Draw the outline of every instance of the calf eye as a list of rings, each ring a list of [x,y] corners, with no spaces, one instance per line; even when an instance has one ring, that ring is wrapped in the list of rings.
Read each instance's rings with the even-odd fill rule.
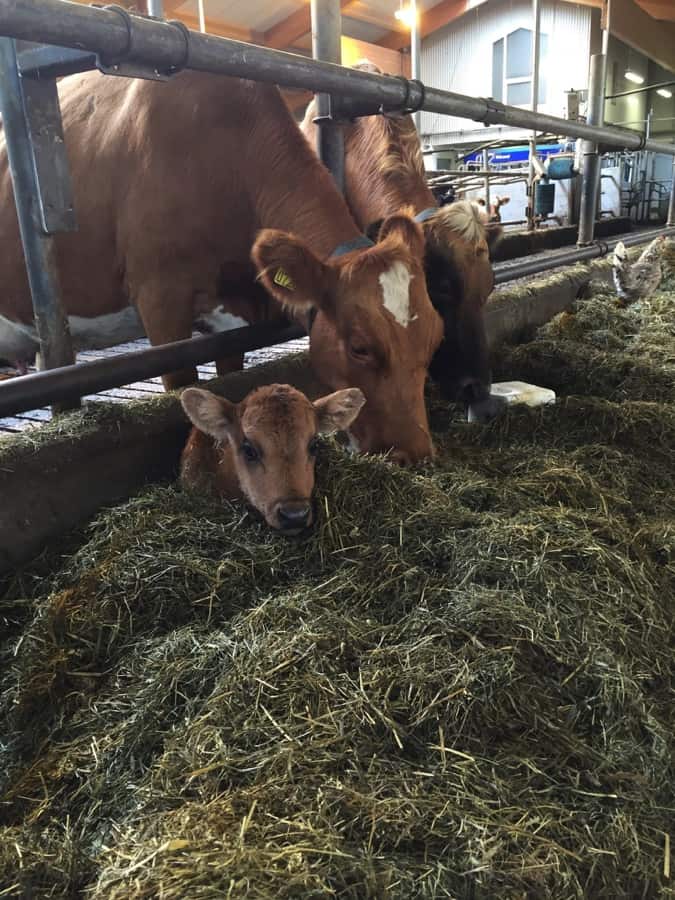
[[[256,447],[247,440],[245,439],[241,446],[241,451],[245,459],[249,463],[254,463],[260,460],[260,454]]]
[[[308,452],[311,457],[315,457],[317,455],[319,448],[319,439],[315,435],[310,441],[308,445]]]

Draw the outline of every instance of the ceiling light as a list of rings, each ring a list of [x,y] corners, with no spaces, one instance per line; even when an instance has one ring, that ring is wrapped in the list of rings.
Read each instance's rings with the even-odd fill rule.
[[[655,92],[662,97],[668,99],[672,98],[673,94],[669,89],[664,88],[660,88]]]
[[[405,7],[400,7],[394,14],[395,18],[408,28],[412,28],[415,18],[415,14],[409,5]]]
[[[644,77],[628,69],[625,73],[624,77],[628,80],[634,83],[639,84],[644,83]]]

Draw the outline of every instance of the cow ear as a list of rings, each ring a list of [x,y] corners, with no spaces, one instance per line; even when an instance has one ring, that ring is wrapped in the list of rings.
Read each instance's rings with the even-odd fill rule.
[[[185,412],[194,426],[201,431],[221,441],[228,437],[234,430],[237,420],[236,405],[223,398],[203,389],[195,388],[186,388],[181,395],[181,403]]]
[[[334,270],[325,264],[298,238],[290,234],[273,229],[266,229],[260,232],[252,250],[252,258],[264,287],[276,300],[286,306],[302,311],[314,306],[319,307],[325,306],[336,277]]]
[[[318,431],[322,433],[330,433],[348,429],[358,415],[366,400],[361,390],[354,388],[348,388],[328,395],[314,402],[314,407],[317,413],[318,421]]]
[[[421,226],[409,216],[401,214],[395,214],[384,219],[379,229],[378,242],[381,242],[388,238],[393,238],[396,242],[404,244],[417,257],[423,257],[425,244],[424,236]]]

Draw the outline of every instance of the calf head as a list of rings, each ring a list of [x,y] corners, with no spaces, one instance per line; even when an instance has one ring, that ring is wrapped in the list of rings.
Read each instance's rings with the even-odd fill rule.
[[[267,290],[286,307],[316,312],[310,335],[310,357],[317,376],[334,390],[356,384],[367,398],[367,406],[349,431],[352,442],[362,452],[389,452],[391,460],[404,464],[430,457],[433,451],[424,399],[424,387],[429,363],[442,338],[442,324],[429,299],[423,270],[424,242],[420,227],[409,216],[401,214],[383,220],[376,246],[322,262],[297,238],[274,230],[262,231],[254,247],[252,256]]]
[[[491,376],[484,316],[484,307],[494,286],[494,279],[490,258],[490,249],[502,234],[499,227],[487,227],[480,209],[468,201],[461,201],[442,208],[424,223],[427,252],[426,259],[427,283],[432,302],[443,318],[444,339],[430,366],[430,373],[447,399],[463,401],[473,406],[478,418],[484,418],[495,412],[489,399]]]
[[[237,405],[198,387],[186,389],[181,396],[182,405],[195,427],[216,440],[219,467],[227,467],[233,494],[241,494],[265,519],[269,526],[295,535],[312,523],[313,513],[311,500],[315,481],[315,463],[318,434],[348,429],[366,401],[359,389],[345,389],[324,397],[312,403],[305,395],[291,386],[274,384],[257,389]]]

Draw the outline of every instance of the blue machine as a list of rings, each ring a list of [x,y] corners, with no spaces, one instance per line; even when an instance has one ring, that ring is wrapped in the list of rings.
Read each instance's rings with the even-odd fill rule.
[[[527,163],[529,159],[529,145],[519,145],[512,147],[488,149],[488,162],[490,166],[513,165],[517,163]],[[574,149],[574,144],[569,142],[537,145],[537,154],[542,160],[550,156],[565,152],[569,152]],[[470,164],[482,166],[482,151],[477,151],[462,158],[466,165]]]

